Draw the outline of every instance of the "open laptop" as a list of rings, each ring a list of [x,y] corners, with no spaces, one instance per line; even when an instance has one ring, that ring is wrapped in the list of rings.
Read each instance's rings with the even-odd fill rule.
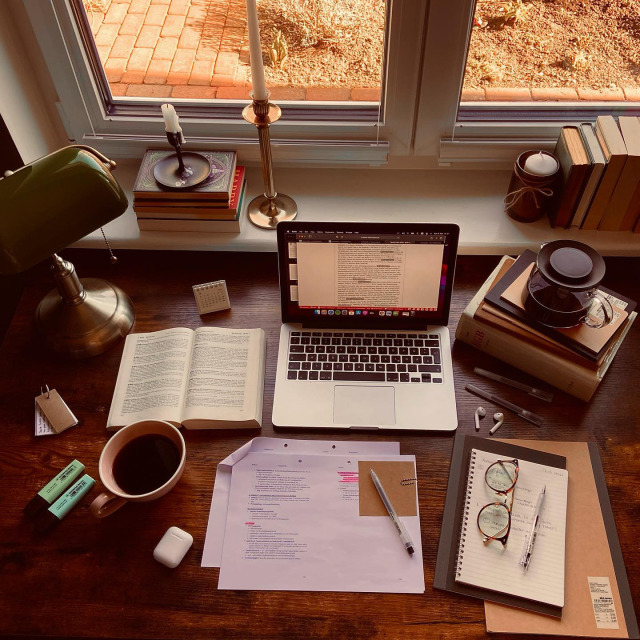
[[[275,427],[450,431],[458,427],[449,339],[447,326],[453,285],[459,230],[455,224],[421,223],[321,223],[281,222],[277,227],[283,325],[281,329],[272,420]]]

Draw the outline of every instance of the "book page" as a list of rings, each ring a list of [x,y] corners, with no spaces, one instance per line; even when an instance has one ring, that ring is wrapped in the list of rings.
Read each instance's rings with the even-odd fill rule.
[[[261,426],[262,394],[264,375],[264,331],[260,329],[229,329],[210,327],[199,327],[194,333],[191,363],[185,395],[185,407],[182,421],[189,428],[205,428],[213,425],[200,423],[204,421],[227,421],[232,422],[255,421],[254,426]]]
[[[139,420],[148,419],[157,419],[179,424],[193,337],[193,330],[185,328],[176,328],[150,333],[131,334],[127,336],[121,362],[108,421],[107,428],[118,428]]]
[[[467,503],[468,518],[461,538],[456,581],[561,607],[564,606],[564,579],[566,518],[568,475],[566,470],[519,460],[520,471],[514,493],[511,528],[506,548],[498,540],[485,544],[476,522],[479,511],[487,504],[495,501],[497,496],[485,483],[485,472],[487,467],[497,460],[506,458],[502,456],[473,449],[471,453],[470,476],[467,488]],[[530,535],[537,499],[544,486],[546,495],[541,511],[541,520],[528,572],[524,572],[520,563],[526,536]]]

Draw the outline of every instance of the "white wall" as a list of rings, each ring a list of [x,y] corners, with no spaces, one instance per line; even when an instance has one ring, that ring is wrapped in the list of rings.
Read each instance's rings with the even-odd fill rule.
[[[21,0],[2,0],[2,11],[0,11],[0,112],[24,162],[28,163],[69,143],[56,110],[55,104],[57,98],[43,59],[32,31],[30,23]]]

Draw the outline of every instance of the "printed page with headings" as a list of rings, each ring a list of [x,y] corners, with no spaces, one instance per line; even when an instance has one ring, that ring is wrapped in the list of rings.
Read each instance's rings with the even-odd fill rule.
[[[511,529],[506,548],[498,540],[485,544],[476,523],[477,514],[486,505],[495,501],[496,495],[485,483],[485,471],[493,463],[506,457],[472,449],[465,508],[468,515],[463,520],[455,581],[560,607],[564,606],[565,541],[568,474],[566,470],[519,460],[520,469],[517,483],[514,490]],[[544,486],[546,495],[541,511],[541,520],[528,572],[523,571],[520,561],[526,537],[530,534],[537,500]]]

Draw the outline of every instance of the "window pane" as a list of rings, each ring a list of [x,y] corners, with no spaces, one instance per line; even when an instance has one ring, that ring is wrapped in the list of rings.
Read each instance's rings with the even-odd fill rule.
[[[98,54],[113,96],[191,99],[248,99],[251,79],[244,0],[82,0]],[[266,80],[275,100],[335,101],[379,101],[383,63],[385,20],[385,0],[257,0]]]
[[[638,41],[639,33],[640,0],[579,0],[571,3],[561,0],[509,0],[503,3],[492,0],[478,0],[475,13],[462,95],[462,101],[488,100],[493,101],[619,101],[640,99],[640,62]]]

